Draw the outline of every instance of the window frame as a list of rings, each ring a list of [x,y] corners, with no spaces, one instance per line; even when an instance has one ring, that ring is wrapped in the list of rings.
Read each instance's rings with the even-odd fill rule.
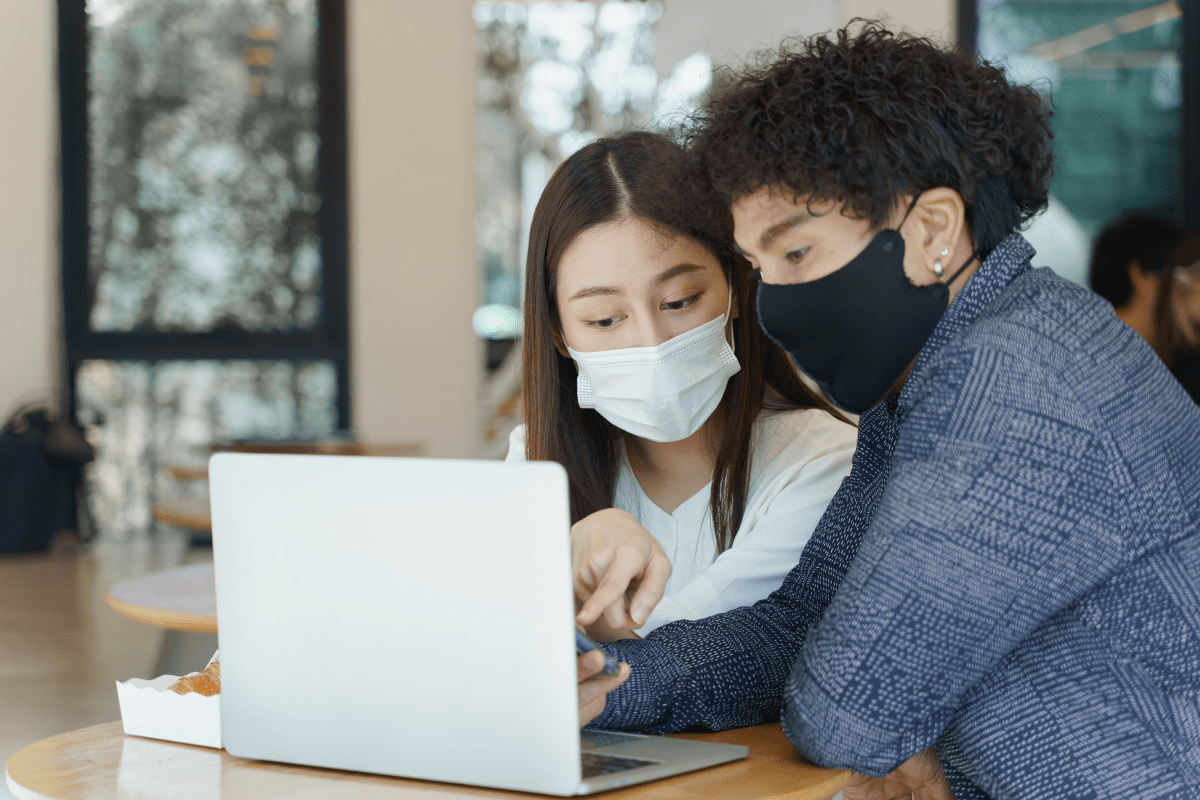
[[[1200,230],[1200,0],[1176,0],[1181,7],[1183,36],[1181,75],[1183,98],[1181,109],[1180,154],[1182,181],[1181,222],[1191,230]],[[959,43],[969,52],[976,53],[978,28],[978,0],[957,0],[957,34]]]
[[[337,388],[336,428],[351,429],[349,341],[349,312],[346,21],[345,0],[317,0],[318,17],[317,68],[317,130],[320,141],[317,193],[322,202],[317,217],[322,267],[320,322],[312,330],[278,331],[220,330],[189,332],[141,330],[127,331],[92,331],[89,326],[90,306],[88,200],[88,37],[86,0],[57,0],[61,215],[60,242],[61,250],[62,380],[67,417],[76,419],[76,374],[82,362],[90,360],[154,362],[189,360],[247,361],[325,361],[334,364]]]

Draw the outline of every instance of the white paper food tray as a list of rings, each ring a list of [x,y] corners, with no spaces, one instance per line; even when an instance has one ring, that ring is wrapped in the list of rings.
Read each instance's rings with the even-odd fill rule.
[[[116,683],[124,733],[134,735],[222,749],[220,714],[220,694],[208,697],[195,693],[177,694],[168,688],[178,680],[178,676],[164,675],[149,681],[137,679]],[[219,656],[215,654],[209,664]]]

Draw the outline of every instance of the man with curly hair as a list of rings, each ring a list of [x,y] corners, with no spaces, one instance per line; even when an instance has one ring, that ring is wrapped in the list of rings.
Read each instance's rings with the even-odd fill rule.
[[[1046,205],[1053,158],[1048,110],[1039,95],[970,55],[871,24],[789,44],[768,63],[740,74],[710,104],[691,142],[689,164],[672,186],[732,212],[725,223],[761,278],[758,312],[762,326],[839,406],[862,414],[855,464],[784,585],[767,600],[710,619],[666,624],[645,639],[603,645],[632,668],[628,682],[580,682],[581,715],[598,727],[670,732],[694,726],[718,729],[783,718],[785,732],[810,761],[857,772],[845,798],[932,797],[979,798],[1200,798],[1200,412],[1148,345],[1094,295],[1030,264],[1033,249],[1016,231]],[[601,586],[578,615],[584,625],[600,615],[620,627],[622,586]],[[644,574],[635,547],[613,554],[613,575]],[[594,672],[593,657],[581,659],[581,679]]]

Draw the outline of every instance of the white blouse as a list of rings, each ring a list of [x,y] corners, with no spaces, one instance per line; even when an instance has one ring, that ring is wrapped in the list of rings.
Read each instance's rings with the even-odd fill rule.
[[[710,483],[669,514],[646,497],[622,452],[613,506],[628,512],[658,541],[671,560],[672,569],[664,597],[638,632],[643,636],[663,624],[680,619],[698,619],[751,604],[774,592],[797,562],[816,525],[844,477],[849,474],[857,430],[821,410],[805,409],[782,412],[764,412],[755,423],[749,488],[745,512],[731,547],[718,555],[709,504],[711,488]],[[512,432],[507,460],[525,460],[525,429],[522,425]]]

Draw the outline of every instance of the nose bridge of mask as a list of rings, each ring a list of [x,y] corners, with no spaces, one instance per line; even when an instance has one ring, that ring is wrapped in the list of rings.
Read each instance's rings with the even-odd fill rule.
[[[724,340],[724,316],[720,316],[657,345],[588,352],[576,351],[568,346],[569,354],[581,368],[581,374],[588,369],[606,370],[612,368],[639,365],[647,368],[661,365],[704,347],[710,337],[719,336]]]

